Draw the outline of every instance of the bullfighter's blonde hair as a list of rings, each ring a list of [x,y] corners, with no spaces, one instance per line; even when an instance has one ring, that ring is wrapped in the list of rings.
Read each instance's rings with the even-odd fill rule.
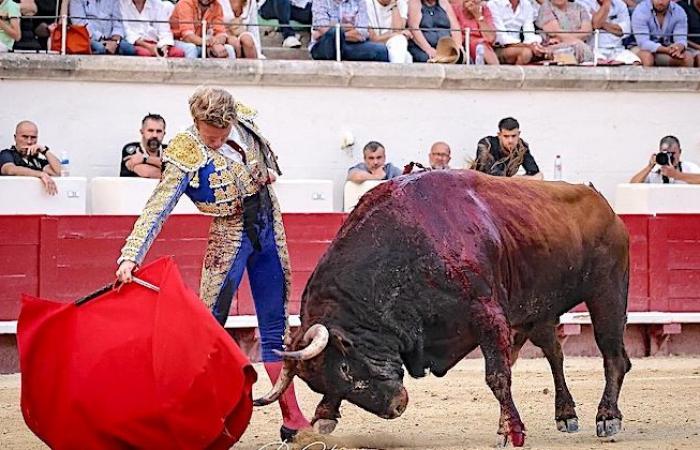
[[[195,121],[202,121],[218,128],[225,128],[236,122],[236,108],[234,99],[230,93],[223,89],[203,86],[197,88],[189,99],[190,110],[192,117]]]

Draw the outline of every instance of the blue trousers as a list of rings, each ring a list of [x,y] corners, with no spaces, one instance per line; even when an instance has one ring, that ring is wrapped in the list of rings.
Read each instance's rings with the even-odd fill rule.
[[[345,39],[345,34],[341,28],[340,33],[340,39],[341,59],[351,61],[366,61],[389,62],[389,57],[386,45],[382,43],[366,41],[364,42],[347,42]],[[336,60],[335,27],[331,27],[315,44],[310,51],[314,60]]]
[[[116,54],[124,55],[128,56],[132,56],[136,54],[135,47],[124,39],[122,39],[117,50]],[[107,54],[106,49],[103,42],[96,40],[91,40],[91,49],[93,54]]]
[[[304,24],[312,24],[312,5],[310,1],[303,9],[291,4],[290,0],[266,0],[259,9],[260,16],[265,19],[277,19],[279,23],[279,28],[284,38],[295,35],[294,31],[289,25],[291,20]]]
[[[212,307],[212,312],[218,322],[224,325],[228,316],[233,297],[238,289],[245,269],[247,269],[257,316],[262,348],[262,359],[266,362],[278,361],[282,359],[272,350],[282,350],[285,327],[285,306],[286,290],[285,277],[277,247],[274,230],[274,223],[270,212],[255,224],[259,243],[259,250],[255,249],[250,237],[246,231],[237,230],[240,235],[240,242],[232,262],[226,273],[218,295]],[[209,262],[211,247],[205,259],[205,265]],[[212,241],[213,235],[210,239],[210,247],[217,244]],[[222,259],[210,258],[215,262]]]

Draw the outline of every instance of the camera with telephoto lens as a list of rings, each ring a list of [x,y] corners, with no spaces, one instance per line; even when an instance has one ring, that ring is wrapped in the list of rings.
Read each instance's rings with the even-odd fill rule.
[[[656,154],[655,160],[658,165],[664,166],[668,165],[673,162],[673,154],[670,152],[660,152]]]

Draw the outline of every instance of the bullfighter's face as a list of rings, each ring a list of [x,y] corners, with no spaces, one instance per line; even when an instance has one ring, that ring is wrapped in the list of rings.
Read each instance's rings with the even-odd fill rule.
[[[408,403],[408,394],[402,383],[403,371],[400,362],[392,363],[385,360],[376,360],[366,354],[361,347],[352,342],[340,333],[332,330],[329,344],[320,356],[307,361],[300,361],[297,374],[307,382],[312,389],[329,397],[346,400],[374,414],[386,419],[392,419],[400,416],[404,411]]]

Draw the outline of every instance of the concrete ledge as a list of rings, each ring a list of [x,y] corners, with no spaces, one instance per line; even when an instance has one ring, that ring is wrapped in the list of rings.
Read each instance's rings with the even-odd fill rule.
[[[650,91],[700,92],[700,70],[681,68],[644,68],[635,66],[615,67],[463,66],[424,64],[405,65],[382,63],[315,61],[250,60],[198,60],[97,56],[65,56],[41,54],[0,54],[0,79],[57,80],[107,82],[202,84],[291,86],[352,87],[407,89],[488,90],[520,89],[525,90]]]
[[[652,311],[650,312],[629,312],[627,315],[627,324],[642,325],[684,324],[682,323],[693,324],[700,323],[700,312],[660,312]],[[580,313],[566,313],[561,316],[560,321],[561,325],[572,324],[580,324],[591,325],[590,313],[586,312]]]

